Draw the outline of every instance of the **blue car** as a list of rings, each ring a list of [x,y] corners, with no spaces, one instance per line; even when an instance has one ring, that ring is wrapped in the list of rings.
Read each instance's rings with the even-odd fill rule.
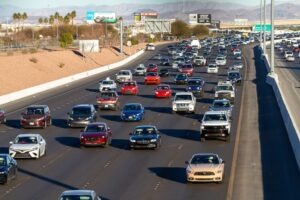
[[[121,112],[121,119],[124,121],[140,121],[144,119],[144,117],[145,111],[143,105],[139,103],[127,103],[129,104],[125,104]]]
[[[204,96],[204,87],[205,81],[199,77],[192,77],[194,78],[190,78],[187,83],[186,91],[188,92],[192,92],[195,96],[200,97]]]

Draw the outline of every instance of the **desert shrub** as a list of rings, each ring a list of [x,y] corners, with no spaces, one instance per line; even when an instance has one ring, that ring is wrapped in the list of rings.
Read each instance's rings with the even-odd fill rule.
[[[32,48],[28,51],[32,54],[37,53],[37,49],[36,48]]]
[[[14,52],[13,51],[9,51],[8,50],[7,55],[10,56],[14,55]]]
[[[31,62],[36,63],[38,62],[37,58],[33,57],[29,59]]]
[[[59,68],[62,68],[66,65],[63,63],[59,63],[58,67],[59,65]]]
[[[65,33],[61,35],[59,39],[60,45],[62,48],[65,48],[73,43],[73,35],[70,33]]]

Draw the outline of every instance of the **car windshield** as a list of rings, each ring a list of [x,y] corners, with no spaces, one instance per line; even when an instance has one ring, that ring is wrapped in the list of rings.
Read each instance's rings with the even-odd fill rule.
[[[136,86],[136,83],[134,82],[128,82],[124,83],[124,86]]]
[[[240,73],[229,73],[229,77],[232,78],[239,78],[240,77]]]
[[[109,85],[113,84],[113,81],[102,81],[102,84],[105,85]]]
[[[91,113],[91,109],[88,107],[76,107],[72,109],[72,114],[77,115],[90,115]]]
[[[150,64],[149,63],[148,68],[155,68],[157,66],[153,64]]]
[[[143,135],[152,134],[156,134],[156,129],[153,127],[139,127],[135,129],[134,134],[135,135]]]
[[[155,73],[147,73],[147,76],[157,76],[157,74]]]
[[[121,71],[117,74],[120,75],[128,75],[131,74],[127,71]]]
[[[216,68],[218,66],[214,65],[209,65],[208,68]]]
[[[93,198],[91,196],[87,195],[65,195],[61,197],[60,200],[93,200]]]
[[[104,132],[105,130],[105,125],[103,124],[92,124],[88,125],[85,129],[85,132]]]
[[[6,157],[4,156],[0,156],[0,166],[6,166]]]
[[[15,143],[18,144],[37,144],[37,138],[34,136],[23,136],[21,137],[17,137]]]
[[[224,61],[222,60],[226,60],[222,57],[218,57],[217,60]]]
[[[116,97],[116,94],[113,92],[104,92],[100,93],[101,97],[103,98],[107,98]]]
[[[143,109],[141,107],[141,105],[137,104],[128,104],[130,105],[125,105],[123,110],[126,111],[130,111],[139,110]]]
[[[157,90],[169,90],[171,88],[168,86],[159,86],[158,85]]]
[[[144,70],[144,67],[137,67],[136,71],[137,70]]]
[[[233,90],[232,86],[224,85],[220,85],[222,86],[216,86],[216,89],[217,91],[222,90],[231,90],[232,91]]]
[[[168,72],[168,69],[161,69],[160,72]]]
[[[226,121],[227,119],[225,114],[208,114],[206,115],[205,115],[203,120],[206,121]]]
[[[25,112],[29,115],[33,115],[34,114],[39,115],[43,115],[44,113],[44,109],[42,108],[35,107],[37,108],[33,107],[29,107],[28,109],[27,107],[27,112]]]
[[[193,68],[191,65],[183,65],[182,68],[190,69]]]
[[[187,78],[186,75],[182,74],[178,74],[180,75],[177,75],[176,79],[186,79]]]
[[[201,80],[189,80],[188,83],[188,85],[201,85]]]
[[[175,97],[175,101],[180,100],[192,100],[192,96],[190,95],[176,95]]]
[[[197,155],[193,157],[191,161],[191,164],[219,164],[219,158],[218,160],[217,156],[213,155]]]
[[[213,107],[216,108],[226,108],[230,107],[230,103],[227,101],[216,101],[215,103],[214,101]]]

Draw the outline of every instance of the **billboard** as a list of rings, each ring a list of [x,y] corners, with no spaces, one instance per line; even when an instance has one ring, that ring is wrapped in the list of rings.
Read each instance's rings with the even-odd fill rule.
[[[94,23],[116,23],[117,19],[116,18],[116,14],[113,12],[102,12],[88,11],[86,17],[86,21],[91,24]]]
[[[189,23],[192,24],[211,24],[211,14],[189,14]]]
[[[155,12],[142,12],[138,13],[134,13],[134,21],[135,23],[139,23],[139,22],[143,23],[146,21],[144,20],[151,19],[156,19],[158,18],[158,14]]]

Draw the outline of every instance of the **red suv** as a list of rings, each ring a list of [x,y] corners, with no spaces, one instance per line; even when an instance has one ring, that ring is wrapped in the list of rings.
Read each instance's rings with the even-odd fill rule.
[[[80,146],[107,146],[111,144],[112,138],[112,134],[111,130],[107,125],[106,123],[102,122],[93,122],[95,123],[90,123],[86,126],[84,130],[81,131],[80,138]]]
[[[121,90],[121,94],[130,94],[137,95],[138,93],[138,85],[136,81],[131,81],[123,83]]]

